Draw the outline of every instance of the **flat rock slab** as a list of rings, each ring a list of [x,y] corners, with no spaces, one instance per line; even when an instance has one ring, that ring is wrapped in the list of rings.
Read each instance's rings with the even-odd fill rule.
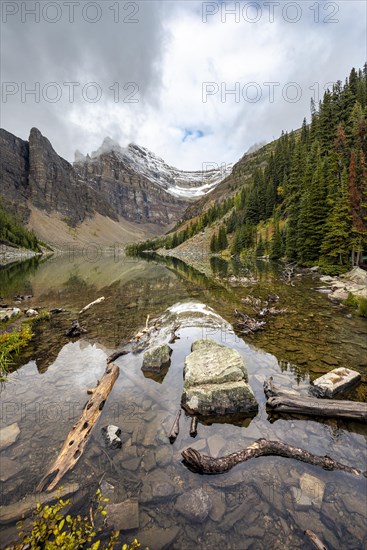
[[[13,477],[22,471],[25,468],[17,463],[17,462],[6,457],[2,457],[0,461],[0,481],[5,482]]]
[[[192,353],[186,357],[184,368],[184,388],[182,396],[182,406],[191,414],[196,414],[206,416],[219,416],[235,414],[247,414],[251,415],[257,412],[258,406],[254,395],[247,381],[247,371],[241,355],[235,350],[208,339],[195,341],[192,346]]]
[[[319,396],[331,397],[350,388],[360,381],[361,375],[357,372],[350,369],[341,367],[334,369],[328,373],[314,380],[313,385]]]
[[[122,530],[122,531],[135,529],[139,528],[139,507],[138,500],[133,498],[120,503],[112,504],[107,504],[106,508],[107,514],[108,523],[116,530]]]
[[[292,486],[291,491],[296,509],[303,509],[312,507],[319,510],[322,504],[325,488],[325,483],[320,479],[304,472],[300,479],[299,488]]]
[[[165,368],[170,367],[170,357],[172,350],[167,344],[163,344],[165,345],[156,346],[149,349],[145,351],[143,361],[142,369],[143,371],[159,373]]]
[[[14,423],[4,428],[0,429],[0,450],[4,449],[8,447],[14,443],[17,439],[19,435],[20,431],[19,427],[17,423]]]

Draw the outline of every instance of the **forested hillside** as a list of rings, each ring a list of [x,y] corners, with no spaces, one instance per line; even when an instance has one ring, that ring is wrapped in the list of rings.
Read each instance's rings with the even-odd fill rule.
[[[367,63],[361,71],[353,69],[344,84],[339,81],[327,92],[318,106],[311,100],[311,123],[304,120],[301,129],[290,133],[283,133],[279,139],[258,152],[259,162],[253,169],[250,179],[244,177],[240,188],[232,197],[217,201],[205,213],[177,228],[176,232],[162,239],[141,244],[130,251],[161,246],[173,248],[214,222],[218,225],[210,246],[211,252],[217,252],[230,246],[231,252],[237,254],[247,251],[260,256],[268,255],[273,259],[284,257],[304,265],[319,263],[326,266],[337,265],[360,265],[363,261],[363,253],[367,248],[367,171],[366,166],[367,144]],[[267,159],[264,164],[264,151]],[[217,221],[222,219],[222,225]]]
[[[0,243],[14,245],[35,251],[36,252],[40,251],[40,243],[35,234],[24,227],[20,221],[16,217],[6,210],[4,206],[0,200]]]

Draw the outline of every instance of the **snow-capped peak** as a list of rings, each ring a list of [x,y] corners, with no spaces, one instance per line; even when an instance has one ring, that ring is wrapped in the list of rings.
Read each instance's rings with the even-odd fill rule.
[[[145,148],[131,142],[127,147],[121,147],[117,142],[107,136],[100,147],[91,154],[91,159],[98,159],[101,155],[113,152],[118,158],[135,171],[143,175],[163,188],[172,195],[188,199],[198,198],[215,188],[232,170],[232,165],[223,165],[217,168],[213,168],[213,164],[209,163],[203,164],[202,170],[192,171],[183,171],[171,166],[167,165],[164,160]],[[80,152],[74,161],[82,162]]]

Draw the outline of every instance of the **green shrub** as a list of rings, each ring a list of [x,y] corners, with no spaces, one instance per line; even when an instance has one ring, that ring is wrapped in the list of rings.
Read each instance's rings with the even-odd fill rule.
[[[22,543],[13,547],[13,550],[20,550],[26,547],[30,550],[54,550],[58,549],[65,550],[76,550],[87,548],[94,550],[113,550],[118,544],[119,532],[113,532],[106,543],[102,543],[97,535],[102,533],[103,528],[99,525],[103,525],[103,521],[106,514],[103,504],[110,499],[103,498],[99,488],[96,494],[96,503],[94,507],[94,512],[91,507],[90,517],[72,516],[69,514],[65,515],[61,512],[71,501],[61,499],[55,504],[42,506],[38,504],[36,509],[33,523],[30,534],[25,535],[21,530],[18,536],[23,537]],[[135,550],[141,546],[136,539],[130,544],[124,544],[120,546],[121,550]],[[22,524],[20,521],[20,529],[22,529]]]
[[[345,305],[352,307],[358,307],[358,301],[356,296],[351,293],[349,293],[348,297],[344,302]]]
[[[359,316],[367,318],[367,298],[361,296],[357,298],[358,308],[358,312],[357,312]]]

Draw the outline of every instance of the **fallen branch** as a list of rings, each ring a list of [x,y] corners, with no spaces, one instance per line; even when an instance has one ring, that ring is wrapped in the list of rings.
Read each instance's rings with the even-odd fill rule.
[[[179,422],[181,414],[181,409],[180,409],[177,414],[171,430],[169,435],[169,439],[171,444],[175,441],[179,433]]]
[[[266,323],[263,321],[257,321],[256,319],[252,318],[236,309],[235,310],[235,316],[239,319],[235,323],[235,327],[244,334],[253,333],[263,329]]]
[[[168,343],[174,343],[176,339],[179,339],[179,336],[176,335],[176,331],[180,328],[180,325],[177,325],[173,327],[171,332],[170,339]]]
[[[103,296],[99,298],[90,303],[81,310],[79,311],[79,315],[80,315],[92,307],[92,306],[102,302],[106,299]]]
[[[313,531],[309,530],[305,530],[304,533],[311,541],[317,550],[327,550],[327,548],[317,536]]]
[[[84,408],[80,418],[70,431],[58,456],[52,466],[44,476],[38,485],[36,490],[43,491],[41,490],[51,491],[65,474],[76,465],[83,452],[92,430],[101,413],[107,398],[119,374],[119,368],[113,364],[108,365],[104,374]]]
[[[365,422],[367,421],[367,403],[356,402],[344,400],[321,399],[303,396],[291,391],[279,390],[274,386],[272,377],[264,382],[264,391],[267,398],[267,408],[274,413],[285,414],[289,413],[312,416],[325,417],[340,418]]]
[[[192,437],[196,437],[197,433],[198,418],[195,416],[193,416],[191,421],[190,432],[190,436]]]
[[[327,456],[321,456],[315,455],[305,450],[286,444],[277,441],[273,441],[260,438],[248,447],[242,450],[223,457],[215,458],[201,454],[196,450],[192,448],[188,448],[181,453],[187,466],[193,471],[204,474],[217,474],[226,472],[236,465],[251,459],[271,455],[294,459],[310,464],[321,467],[326,470],[339,470],[347,472],[357,476],[367,475],[360,470],[342,464]]]
[[[128,354],[131,351],[123,350],[117,350],[117,351],[111,354],[107,359],[107,364],[109,364],[114,361],[121,356]]]

